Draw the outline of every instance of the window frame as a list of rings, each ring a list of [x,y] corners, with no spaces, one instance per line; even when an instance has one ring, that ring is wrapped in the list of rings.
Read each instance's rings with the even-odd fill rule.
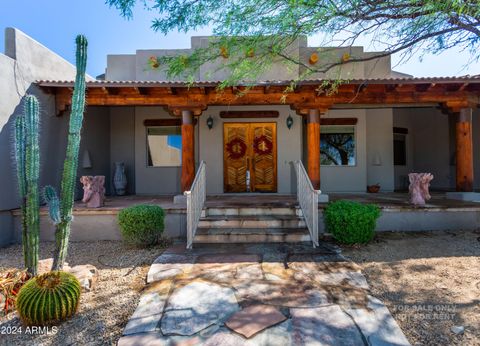
[[[353,168],[358,166],[358,155],[357,148],[358,144],[357,133],[357,125],[355,121],[355,124],[342,124],[336,125],[338,124],[321,125],[320,128],[320,139],[322,135],[322,128],[329,127],[351,127],[353,128],[354,148],[353,154],[354,154],[355,163],[351,165],[335,165],[331,164],[331,165],[322,164],[320,158],[320,166],[325,168],[329,167],[344,168]],[[321,145],[321,138],[320,140],[320,147]],[[318,149],[321,150],[321,147]],[[320,154],[321,156],[321,151]]]
[[[180,130],[180,138],[181,136],[181,125],[174,125],[176,124],[168,125],[156,125],[158,124],[146,125],[146,123],[144,128],[145,130],[145,167],[148,169],[154,169],[175,168],[181,168],[182,166],[182,160],[180,155],[180,160],[179,165],[171,165],[159,166],[149,165],[149,157],[150,149],[148,139],[149,135],[148,130],[152,128],[175,128],[179,130]]]

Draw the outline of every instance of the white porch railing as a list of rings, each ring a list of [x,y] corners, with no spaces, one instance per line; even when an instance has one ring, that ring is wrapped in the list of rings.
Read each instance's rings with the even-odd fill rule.
[[[318,239],[318,195],[322,192],[314,189],[306,171],[301,161],[294,161],[297,180],[297,196],[308,230],[309,230],[314,247],[319,246]]]
[[[206,198],[206,164],[202,160],[198,169],[194,180],[191,186],[190,191],[185,191],[184,194],[187,199],[187,249],[191,249],[198,225],[202,213]]]

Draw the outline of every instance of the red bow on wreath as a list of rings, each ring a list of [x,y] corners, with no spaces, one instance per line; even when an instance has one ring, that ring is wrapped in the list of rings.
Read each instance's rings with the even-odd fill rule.
[[[269,140],[265,135],[261,135],[261,136],[255,138],[254,141],[253,148],[255,153],[259,155],[265,155],[270,154],[272,153],[273,145],[272,141]]]

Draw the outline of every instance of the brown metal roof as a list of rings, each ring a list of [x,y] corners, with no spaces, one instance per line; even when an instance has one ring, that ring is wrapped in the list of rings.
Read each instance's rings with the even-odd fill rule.
[[[441,83],[447,84],[460,83],[471,83],[480,84],[480,75],[467,76],[437,77],[414,77],[380,78],[354,79],[344,82],[348,84],[418,84]],[[200,87],[214,87],[219,85],[223,81],[198,81],[191,83],[184,81],[121,81],[95,80],[93,81],[87,81],[87,87],[187,87],[191,86]],[[43,87],[71,87],[75,84],[73,80],[37,80],[36,84]],[[255,83],[254,86],[264,86],[268,85],[275,86],[286,86],[291,84],[294,80],[268,80]],[[303,80],[295,83],[298,85],[314,85],[324,83],[325,79],[313,79],[311,80]],[[246,83],[239,83],[238,86],[253,85]]]

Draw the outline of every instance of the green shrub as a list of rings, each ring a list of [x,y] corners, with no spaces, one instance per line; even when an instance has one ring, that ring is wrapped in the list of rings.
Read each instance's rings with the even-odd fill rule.
[[[363,204],[351,201],[336,201],[328,204],[324,212],[324,218],[327,231],[332,234],[335,239],[342,243],[348,244],[363,243],[367,243],[373,238],[376,225],[376,221],[380,215],[380,210],[378,206],[370,204]]]
[[[40,275],[29,280],[19,291],[16,301],[16,305],[17,311],[22,321],[27,325],[49,325],[56,324],[72,316],[77,310],[81,292],[81,287],[79,282],[74,275],[64,272],[58,271],[54,271]]]
[[[121,210],[119,214],[118,219],[122,234],[125,241],[130,244],[138,246],[150,246],[158,243],[164,230],[164,211],[161,207],[153,205],[137,205]]]

